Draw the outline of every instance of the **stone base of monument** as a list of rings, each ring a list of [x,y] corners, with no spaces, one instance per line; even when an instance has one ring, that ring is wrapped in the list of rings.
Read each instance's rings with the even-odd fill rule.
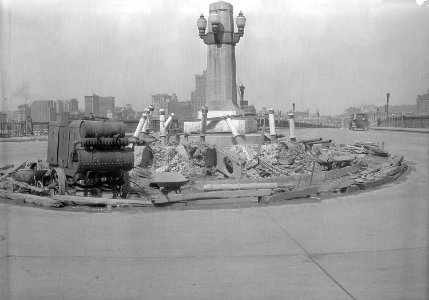
[[[256,133],[257,131],[257,121],[253,119],[232,119],[232,123],[235,128],[239,134],[243,134]],[[210,121],[207,121],[206,129],[208,134],[213,133],[231,133],[231,130],[225,120],[214,120]],[[199,121],[188,121],[184,122],[184,134],[190,134],[195,133],[200,131],[201,126],[201,122]]]
[[[218,145],[236,145],[237,143],[233,138],[231,134],[225,133],[218,133],[216,134],[207,134],[205,138],[205,142],[209,144]],[[246,134],[244,137],[246,144],[258,144],[260,140],[260,133],[252,133],[250,134]],[[200,141],[200,136],[196,134],[197,135],[190,135],[185,138],[181,139],[181,143],[186,144],[192,143]],[[265,141],[269,141],[269,139],[265,137]]]

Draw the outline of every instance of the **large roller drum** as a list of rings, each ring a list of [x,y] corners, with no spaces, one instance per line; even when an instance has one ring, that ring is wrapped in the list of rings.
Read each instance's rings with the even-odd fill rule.
[[[116,136],[121,138],[125,137],[126,125],[122,122],[100,121],[82,121],[80,127],[80,134],[81,138],[111,137]]]
[[[105,151],[101,150],[89,150],[81,149],[77,150],[78,160],[78,164],[76,170],[77,173],[84,173],[89,171],[96,172],[108,172],[129,171],[133,168],[134,162],[134,153],[132,149],[128,148],[123,148],[125,149]]]

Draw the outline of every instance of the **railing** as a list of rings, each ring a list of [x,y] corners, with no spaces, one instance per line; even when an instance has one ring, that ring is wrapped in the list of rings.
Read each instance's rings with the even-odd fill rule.
[[[390,117],[381,121],[380,126],[383,127],[390,127],[411,128],[429,128],[429,116],[398,116],[396,117]]]

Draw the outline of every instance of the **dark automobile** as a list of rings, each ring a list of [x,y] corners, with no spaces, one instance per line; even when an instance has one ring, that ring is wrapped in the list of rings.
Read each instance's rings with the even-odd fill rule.
[[[352,115],[351,114],[351,119],[349,123],[349,128],[350,130],[354,130],[357,128],[359,128],[365,131],[366,129],[368,132],[370,125],[370,123],[368,118],[368,114],[364,113],[357,113]]]

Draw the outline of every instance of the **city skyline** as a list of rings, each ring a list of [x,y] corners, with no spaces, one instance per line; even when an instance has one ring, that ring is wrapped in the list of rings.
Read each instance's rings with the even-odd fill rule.
[[[287,111],[294,101],[297,110],[308,108],[312,110],[320,109],[321,114],[339,114],[347,107],[363,104],[384,105],[386,92],[390,92],[392,105],[415,104],[416,96],[427,91],[429,79],[429,7],[412,1],[315,1],[239,1],[231,1],[234,6],[234,17],[242,10],[247,19],[245,37],[236,48],[237,74],[246,87],[246,99],[258,108],[271,106],[278,110]],[[201,12],[208,18],[207,5],[214,1],[149,1],[145,2],[129,1],[44,1],[2,1],[2,41],[10,39],[10,57],[8,47],[2,46],[2,57],[10,67],[6,94],[10,96],[9,107],[25,103],[25,99],[69,99],[95,90],[104,95],[115,95],[117,102],[124,105],[130,102],[138,111],[151,104],[151,95],[161,92],[176,93],[179,99],[189,99],[194,87],[195,74],[201,74],[206,67],[206,48],[199,40],[196,21]]]

